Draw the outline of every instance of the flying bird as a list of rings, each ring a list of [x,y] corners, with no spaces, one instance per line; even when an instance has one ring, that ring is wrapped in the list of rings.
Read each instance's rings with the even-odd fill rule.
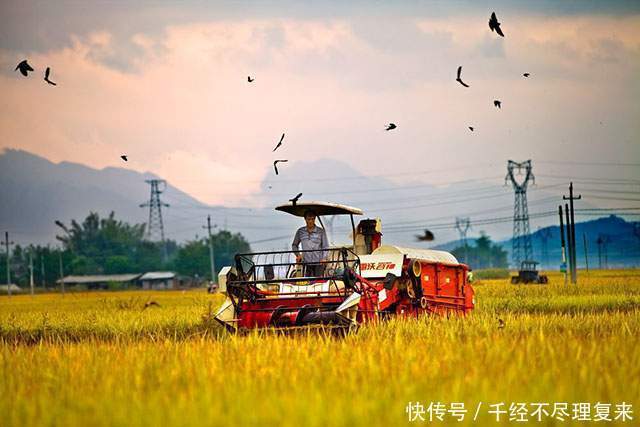
[[[488,21],[489,25],[489,27],[493,33],[494,29],[500,36],[504,37],[504,35],[500,27],[500,22],[498,22],[495,12],[492,12],[490,20]]]
[[[44,79],[47,83],[51,85],[56,86],[56,83],[49,80],[50,71],[50,67],[47,67],[45,71],[45,75]]]
[[[27,60],[22,60],[16,67],[14,71],[19,70],[22,75],[24,76],[28,76],[28,72],[30,71],[34,71],[34,69],[28,64]]]
[[[288,200],[291,201],[294,206],[298,203],[297,202],[302,195],[304,193],[299,193],[293,198]]]
[[[494,100],[494,106],[500,109],[501,109],[501,101],[497,100]]]
[[[389,124],[386,128],[385,130],[387,131],[395,129],[397,126],[393,123],[389,123]]]
[[[469,87],[469,85],[468,85],[461,80],[461,76],[462,66],[459,66],[457,70],[457,76],[456,81],[457,81],[462,85],[465,87]]]
[[[523,76],[527,78],[530,76],[530,73],[524,73]]]
[[[274,152],[282,145],[283,140],[285,136],[285,133],[283,133],[278,143],[274,149],[271,151]]]
[[[127,160],[128,162],[128,158],[127,155],[121,155],[120,158],[126,162]]]
[[[250,83],[256,80],[254,79],[256,78],[251,78],[249,75],[247,78],[248,83],[249,82]]]
[[[469,130],[473,132],[474,131],[474,127],[470,126],[469,127],[468,126]]]
[[[277,175],[279,174],[278,172],[277,163],[282,162],[288,162],[288,160],[284,159],[280,159],[282,160],[276,160],[273,162],[274,170],[275,170],[275,174]]]
[[[425,229],[423,235],[416,235],[417,240],[420,241],[430,241],[434,240],[434,236],[432,232],[430,230],[426,229]]]

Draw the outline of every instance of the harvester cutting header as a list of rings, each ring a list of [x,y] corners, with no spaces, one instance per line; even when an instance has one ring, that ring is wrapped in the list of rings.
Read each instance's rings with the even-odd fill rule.
[[[382,244],[382,228],[380,219],[363,219],[355,226],[354,215],[363,215],[359,208],[325,202],[290,202],[274,209],[304,218],[306,212],[313,212],[322,223],[322,216],[349,215],[352,228],[352,244],[318,249],[245,253],[235,255],[235,265],[223,267],[219,274],[219,290],[228,297],[214,317],[230,331],[267,327],[286,328],[310,325],[329,325],[334,327],[345,328],[394,316],[416,317],[426,314],[446,315],[453,314],[464,315],[474,308],[474,291],[468,280],[468,266],[458,262],[452,254],[442,251],[407,248]]]

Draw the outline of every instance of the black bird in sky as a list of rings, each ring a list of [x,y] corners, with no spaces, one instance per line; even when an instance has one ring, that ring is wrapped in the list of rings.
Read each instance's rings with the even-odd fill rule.
[[[468,126],[469,130],[473,132],[474,131],[474,127],[470,126],[469,127]]]
[[[493,33],[494,29],[500,36],[504,37],[504,35],[500,27],[500,22],[498,22],[495,12],[492,12],[490,20],[488,21],[489,25],[489,27]]]
[[[465,87],[469,87],[469,85],[468,85],[461,80],[461,76],[462,66],[459,66],[457,70],[457,76],[456,81],[457,81],[462,85]]]
[[[396,129],[397,126],[393,123],[389,123],[385,130],[387,131],[391,130]]]
[[[527,78],[530,76],[530,73],[524,73],[523,76]]]
[[[250,83],[254,81],[255,79],[256,78],[251,78],[251,76],[248,76],[247,79],[248,82]]]
[[[282,160],[275,160],[273,163],[274,169],[277,176],[279,174],[277,166],[277,163],[282,162],[288,162],[288,160],[284,159],[280,159]]]
[[[127,155],[121,155],[120,158],[126,162],[127,160],[128,162],[128,158]]]
[[[302,195],[304,193],[299,193],[293,198],[288,200],[291,201],[294,206],[298,203],[297,202]]]
[[[283,140],[285,136],[285,133],[283,133],[278,143],[274,149],[271,151],[274,152],[282,145]]]
[[[47,83],[51,85],[56,86],[56,83],[49,80],[50,71],[50,67],[47,67],[45,71],[45,75],[44,79]]]
[[[497,100],[494,100],[494,106],[500,109],[501,109],[501,101]]]
[[[30,71],[34,71],[34,69],[28,64],[27,60],[22,60],[16,67],[14,71],[19,70],[22,75],[24,76],[28,76],[28,72]]]
[[[432,241],[434,240],[434,236],[432,232],[430,230],[426,229],[425,229],[423,235],[416,235],[417,240],[420,241]]]

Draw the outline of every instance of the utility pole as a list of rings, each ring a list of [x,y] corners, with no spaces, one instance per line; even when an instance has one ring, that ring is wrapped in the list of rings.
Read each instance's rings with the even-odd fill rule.
[[[599,269],[608,269],[608,262],[607,245],[610,241],[609,235],[600,234],[596,242],[598,245]]]
[[[59,255],[59,267],[61,286],[63,296],[65,293],[65,289],[64,274],[63,267],[62,250],[60,250]]]
[[[565,234],[563,220],[563,216],[562,205],[559,205],[560,232],[561,242],[561,254],[562,260],[561,269],[564,273],[564,281],[565,287],[567,284],[567,262],[566,255]]]
[[[587,274],[589,271],[588,254],[588,250],[586,233],[583,233],[583,242],[584,246],[585,260]]]
[[[30,292],[33,297],[34,294],[34,280],[33,259],[33,250],[32,246],[29,250],[29,261],[30,281]]]
[[[563,200],[569,200],[570,205],[571,229],[571,243],[573,260],[572,267],[572,283],[577,285],[577,267],[575,235],[575,226],[574,207],[573,200],[581,200],[581,194],[574,198],[573,191],[573,185],[570,181],[569,192],[569,197],[563,196]]]
[[[463,245],[464,249],[464,263],[468,265],[468,251],[467,236],[467,232],[470,227],[470,218],[460,218],[456,217],[456,226],[455,226],[458,231],[460,235],[461,244]]]
[[[215,264],[214,253],[213,238],[211,230],[212,229],[211,222],[211,218],[209,214],[207,217],[207,225],[206,227],[208,231],[209,253],[210,257],[211,279],[213,284],[217,283],[217,278],[215,272]],[[213,226],[216,227],[216,225]]]
[[[597,241],[596,239],[596,243],[598,248],[598,254],[599,268],[601,271],[603,267],[602,260],[602,250],[603,240],[602,235],[599,235]]]
[[[7,284],[7,288],[8,296],[11,297],[12,293],[11,289],[11,285],[10,262],[10,246],[14,243],[9,241],[9,235],[8,231],[5,232],[5,236],[6,260],[6,266]]]
[[[166,263],[168,256],[165,238],[161,207],[169,207],[169,204],[165,203],[160,200],[160,195],[166,188],[166,180],[160,180],[153,179],[144,181],[151,185],[150,201],[139,205],[142,207],[149,207],[149,217],[147,225],[146,236],[150,241],[159,241],[162,245],[163,259]],[[159,186],[162,185],[162,190]]]
[[[566,240],[568,249],[568,259],[569,263],[568,267],[572,284],[575,284],[574,277],[573,263],[574,261],[573,252],[573,248],[571,244],[571,235],[570,218],[570,214],[568,204],[565,204],[565,212],[566,226],[567,236]]]
[[[46,280],[44,262],[44,253],[41,253],[40,256],[41,276],[41,286],[44,288],[46,288]]]

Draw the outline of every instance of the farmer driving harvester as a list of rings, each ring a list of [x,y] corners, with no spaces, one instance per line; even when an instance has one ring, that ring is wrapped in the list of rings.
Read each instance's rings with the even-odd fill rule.
[[[298,263],[302,262],[304,266],[304,277],[322,277],[324,273],[324,267],[328,254],[327,250],[329,246],[325,230],[315,225],[316,212],[308,208],[304,213],[304,217],[306,225],[300,228],[296,231],[292,245],[292,249],[294,252]],[[313,252],[299,252],[299,247],[300,243],[303,251],[311,250]]]

